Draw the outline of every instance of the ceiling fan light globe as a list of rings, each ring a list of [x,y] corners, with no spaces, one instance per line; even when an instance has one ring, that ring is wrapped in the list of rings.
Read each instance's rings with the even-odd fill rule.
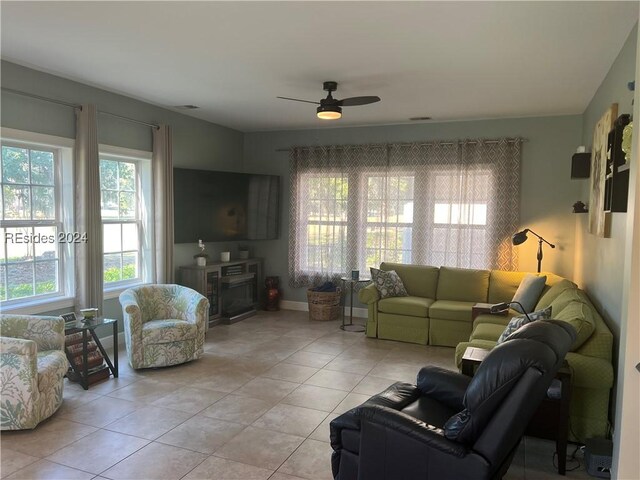
[[[336,120],[341,118],[342,114],[342,110],[339,106],[322,105],[317,108],[317,118],[324,120]]]

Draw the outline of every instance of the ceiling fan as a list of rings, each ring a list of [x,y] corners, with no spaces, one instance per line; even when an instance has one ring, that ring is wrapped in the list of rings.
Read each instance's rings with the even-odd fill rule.
[[[333,98],[332,93],[337,90],[337,82],[331,81],[325,81],[323,84],[323,89],[328,92],[327,97],[319,102],[279,96],[276,98],[295,101],[316,104],[320,106],[317,109],[317,117],[326,120],[333,120],[341,118],[343,106],[357,106],[370,104],[381,101],[379,96],[365,96],[351,97],[340,100]]]

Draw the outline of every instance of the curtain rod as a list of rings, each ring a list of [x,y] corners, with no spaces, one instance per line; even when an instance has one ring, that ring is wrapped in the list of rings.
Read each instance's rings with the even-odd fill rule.
[[[81,105],[71,103],[42,96],[13,89],[5,87],[2,87],[2,91],[6,91],[6,92],[29,97],[40,100],[65,106],[72,108],[81,108]]]
[[[417,143],[418,146],[432,146],[438,143],[439,145],[450,146],[462,143],[470,143],[475,144],[479,142],[475,141],[466,141],[468,142],[459,141],[457,142],[437,142]],[[362,146],[364,145],[353,145],[349,146],[320,146],[298,147],[297,148],[307,149],[329,147],[336,149],[354,148]],[[528,142],[527,139],[515,139],[505,139],[509,143],[514,143],[519,141],[524,142]],[[288,152],[295,147],[288,148],[278,148],[274,150],[277,152]],[[412,143],[404,143],[400,144],[392,144],[390,145],[406,147],[416,145]],[[487,140],[485,143],[493,144],[502,142],[500,140]],[[389,145],[381,144],[379,145],[374,145],[375,147],[384,148]]]
[[[142,121],[135,119],[119,115],[104,111],[98,111],[98,113],[105,115],[114,117],[128,122],[142,125],[150,127],[155,129],[159,129],[159,125]]]
[[[28,97],[76,109],[82,109],[82,105],[67,102],[46,97],[26,92],[5,87],[1,87],[2,91],[14,94]],[[114,117],[128,122],[142,125],[157,129],[160,127],[156,124],[150,123],[104,111],[99,110],[98,113],[101,114]]]

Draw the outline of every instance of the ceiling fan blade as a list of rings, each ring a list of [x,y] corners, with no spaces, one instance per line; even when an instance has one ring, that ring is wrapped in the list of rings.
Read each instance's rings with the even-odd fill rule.
[[[316,104],[319,105],[320,103],[321,102],[303,100],[301,99],[292,98],[288,97],[284,97],[278,96],[276,98],[294,101],[308,103]]]
[[[357,106],[370,104],[375,103],[381,100],[379,96],[361,96],[357,97],[351,97],[343,99],[338,101],[338,106]]]

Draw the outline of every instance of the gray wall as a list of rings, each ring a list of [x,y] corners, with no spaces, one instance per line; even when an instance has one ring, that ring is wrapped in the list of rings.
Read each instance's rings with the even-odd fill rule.
[[[626,251],[627,227],[627,217],[634,214],[630,211],[625,213],[612,213],[610,238],[603,238],[588,233],[587,215],[581,215],[576,227],[575,273],[576,280],[588,293],[614,334],[614,364],[616,383],[614,387],[611,406],[613,418],[620,407],[617,380],[622,378],[623,365],[619,360],[621,328],[627,319],[622,316],[624,296],[625,263],[630,261],[631,252]],[[583,115],[583,143],[591,150],[593,130],[600,117],[612,103],[618,103],[618,115],[625,113],[632,113],[632,100],[635,94],[627,89],[627,83],[635,79],[638,26],[636,25]],[[583,191],[585,197],[588,198],[589,185],[587,181]]]
[[[101,110],[151,123],[166,123],[173,127],[173,159],[175,167],[236,171],[241,171],[243,140],[243,133],[143,102],[4,61],[2,61],[2,86],[72,103],[94,103]],[[1,96],[2,106],[1,126],[5,127],[70,138],[75,138],[75,117],[72,109],[51,103],[9,93],[3,91]],[[123,121],[106,115],[98,115],[98,133],[99,143],[148,151],[152,149],[151,128]],[[194,244],[175,244],[174,261],[175,266],[193,263],[192,255],[197,252],[196,238]],[[112,317],[122,318],[118,299],[105,300],[104,313]],[[227,245],[211,245],[210,251],[221,249]]]
[[[527,118],[416,124],[373,127],[360,127],[249,133],[244,136],[244,168],[246,172],[282,175],[283,185],[281,208],[281,234],[279,240],[255,242],[251,245],[257,255],[265,257],[265,274],[280,276],[285,300],[306,301],[306,289],[293,289],[287,285],[287,266],[289,215],[288,153],[274,150],[299,145],[359,144],[366,143],[402,142],[475,138],[523,137],[528,139],[523,148],[520,225],[532,229],[559,246],[554,250],[546,249],[542,268],[569,277],[573,275],[575,223],[571,205],[581,197],[583,181],[570,179],[570,163],[572,154],[582,141],[582,120],[580,115],[537,118]],[[537,243],[531,240],[518,247],[521,270],[535,271]]]
[[[621,319],[624,262],[626,257],[625,248],[627,213],[612,213],[611,238],[601,238],[587,232],[587,215],[581,215],[581,220],[576,227],[576,238],[581,247],[576,250],[575,263],[576,267],[575,278],[589,294],[613,331],[617,341],[619,336]],[[632,105],[633,93],[627,89],[627,83],[635,79],[635,70],[638,26],[630,34],[625,44],[583,115],[582,141],[587,147],[587,152],[591,150],[593,130],[600,117],[612,103],[618,103],[618,114],[632,113]],[[589,182],[583,182],[583,197],[589,199]]]

